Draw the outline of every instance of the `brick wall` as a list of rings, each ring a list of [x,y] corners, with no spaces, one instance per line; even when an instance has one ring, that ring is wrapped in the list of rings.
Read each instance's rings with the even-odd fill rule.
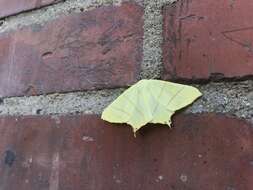
[[[252,13],[253,3],[249,0],[242,1],[182,0],[175,1],[169,0],[138,0],[134,1],[112,0],[71,0],[59,1],[49,0],[35,1],[31,0],[13,1],[0,0],[0,183],[0,189],[7,190],[22,189],[76,190],[131,189],[214,190],[251,190],[253,186],[253,90]],[[149,125],[140,131],[135,139],[129,126],[110,124],[101,120],[99,116],[104,108],[130,85],[143,78],[154,78],[194,85],[202,91],[203,97],[174,117],[173,130],[163,126]]]

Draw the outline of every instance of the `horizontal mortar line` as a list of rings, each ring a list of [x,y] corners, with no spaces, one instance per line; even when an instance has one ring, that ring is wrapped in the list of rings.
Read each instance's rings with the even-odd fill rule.
[[[123,92],[126,89],[122,88],[115,89],[111,89],[87,91],[72,92],[60,93],[55,93],[44,95],[32,96],[14,97],[2,98],[3,103],[0,104],[0,115],[6,113],[10,115],[16,111],[20,109],[21,113],[16,115],[22,115],[22,112],[33,115],[32,110],[34,108],[36,109],[44,106],[48,107],[56,105],[57,106],[63,106],[67,103],[66,100],[70,103],[68,108],[70,108],[69,110],[75,106],[85,105],[85,108],[81,109],[84,111],[87,110],[89,106],[86,102],[91,103],[92,109],[96,110],[96,104],[101,104],[106,102],[110,102]],[[49,110],[50,113],[65,113],[64,109],[59,111],[55,110]],[[14,106],[15,110],[11,111],[9,109]],[[7,109],[3,111],[5,107]],[[72,111],[67,111],[71,113]],[[75,112],[74,108],[73,112]],[[23,104],[26,103],[26,105]]]
[[[9,18],[20,16],[18,15],[26,14],[32,12],[34,12],[38,10],[48,9],[51,6],[56,6],[56,5],[64,3],[65,1],[69,1],[67,0],[59,0],[61,1],[57,1],[51,4],[41,5],[42,6],[32,8],[27,10],[23,10],[19,12],[10,14],[6,16],[0,17],[0,21],[5,21],[7,19],[11,19]]]
[[[101,114],[103,109],[121,94],[126,88],[119,88],[117,89],[113,89],[94,91],[59,93],[47,95],[24,97],[19,97],[5,98],[1,104],[0,102],[0,115],[15,115],[19,116],[26,115],[56,115],[77,114],[81,113],[88,114]],[[212,112],[230,114],[249,120],[253,122],[252,118],[253,112],[252,98],[253,81],[243,81],[245,82],[223,83],[213,83],[202,85],[194,85],[203,93],[203,97],[199,99],[185,110],[184,108],[184,112],[189,113],[201,113]]]
[[[14,15],[3,18],[0,19],[0,21],[5,21],[3,22],[5,23],[0,26],[0,32],[8,32],[6,31],[17,29],[15,28],[31,25],[36,23],[37,24],[42,24],[48,21],[53,20],[57,18],[62,15],[68,15],[73,13],[77,13],[84,12],[103,6],[115,5],[116,6],[120,5],[122,0],[110,0],[112,1],[104,0],[90,0],[86,1],[80,0],[64,0],[66,1],[59,2],[54,4],[48,5],[30,10],[24,11]],[[83,9],[82,11],[79,9]]]

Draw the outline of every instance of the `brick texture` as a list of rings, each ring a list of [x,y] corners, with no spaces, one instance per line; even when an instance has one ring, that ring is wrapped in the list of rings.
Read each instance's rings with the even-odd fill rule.
[[[37,8],[39,8],[43,6],[48,5],[61,1],[62,0],[0,0],[0,18],[6,17],[7,16],[14,15],[19,13]]]
[[[0,36],[0,96],[10,96],[33,95],[56,92],[64,92],[91,89],[110,88],[129,85],[136,81],[139,71],[142,55],[143,19],[143,8],[134,3],[124,3],[120,6],[111,6],[101,7],[90,11],[58,18],[43,25],[34,25],[17,30]]]
[[[164,79],[184,79],[192,80],[201,79],[242,78],[244,77],[253,76],[253,50],[252,46],[253,40],[253,25],[252,18],[253,0],[236,1],[222,0],[217,1],[209,0],[196,0],[192,1],[184,0],[180,0],[173,4],[166,6],[163,11],[164,21],[164,33],[163,56],[165,68]]]
[[[175,117],[174,126],[172,130],[167,127],[150,125],[139,132],[135,139],[130,127],[122,125],[111,125],[102,121],[96,116],[65,116],[52,118],[48,116],[40,117],[12,117],[0,118],[0,155],[1,159],[0,170],[0,189],[12,190],[16,189],[25,190],[59,189],[63,190],[72,189],[79,190],[83,189],[96,190],[102,190],[106,189],[115,190],[143,189],[150,190],[174,189],[187,190],[191,189],[200,190],[226,189],[247,190],[253,189],[253,127],[242,121],[220,115],[208,114],[200,115],[183,115]]]

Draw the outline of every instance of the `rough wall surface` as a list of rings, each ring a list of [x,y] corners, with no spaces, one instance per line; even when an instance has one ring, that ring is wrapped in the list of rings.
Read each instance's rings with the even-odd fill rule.
[[[204,80],[211,77],[220,79],[225,78],[240,78],[250,76],[252,77],[253,66],[252,47],[253,38],[252,37],[253,31],[251,18],[252,14],[253,3],[251,0],[247,0],[242,3],[238,1],[233,3],[224,0],[218,1],[193,1],[183,0],[173,5],[165,6],[163,10],[164,20],[164,36],[163,55],[165,67],[164,78],[176,80],[181,79]]]
[[[197,189],[253,190],[253,132],[253,90],[252,13],[253,3],[249,0],[242,1],[184,0],[97,0],[33,1],[29,0],[13,1],[0,0],[0,184],[0,189],[47,189],[51,190],[66,189],[162,189],[181,190]],[[98,117],[104,108],[129,86],[138,80],[150,78],[176,81],[197,86],[204,95],[193,104],[176,115],[172,131],[162,126],[151,125],[141,131],[134,140],[129,127],[122,125],[111,125],[102,121]]]
[[[44,7],[42,6],[50,5],[58,2],[62,0],[11,0],[13,1],[5,0],[1,0],[0,5],[0,18],[3,18],[8,16],[15,15],[22,12],[27,11],[34,9]]]
[[[143,14],[143,9],[135,3],[123,3],[120,7],[112,6],[101,7],[90,11],[63,16],[48,22],[42,25],[34,24],[4,34],[0,36],[1,71],[0,72],[0,96],[13,96],[36,95],[41,94],[103,88],[111,88],[129,85],[136,81],[139,73],[140,62],[142,58]]]
[[[30,190],[39,189],[67,190],[71,189],[76,190],[82,189],[97,190],[111,189],[116,190],[120,189],[124,190],[135,189],[141,190],[168,189],[192,189],[221,190],[231,188],[245,190],[251,190],[253,177],[252,164],[253,128],[247,123],[220,115],[210,114],[203,114],[199,115],[182,115],[175,118],[174,123],[176,127],[169,132],[167,128],[160,126],[149,126],[143,130],[134,138],[131,129],[126,126],[116,127],[105,122],[93,115],[79,116],[63,116],[56,119],[46,116],[12,117],[0,118],[0,131],[1,137],[0,154],[4,156],[4,162],[0,167],[0,185],[2,189],[23,189]]]

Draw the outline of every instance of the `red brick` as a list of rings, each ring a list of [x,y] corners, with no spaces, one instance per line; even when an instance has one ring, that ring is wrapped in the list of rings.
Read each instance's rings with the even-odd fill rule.
[[[63,190],[72,189],[79,190],[83,189],[96,190],[108,189],[113,190],[145,189],[150,190],[174,189],[187,190],[191,189],[198,190],[228,189],[245,190],[253,190],[253,128],[248,123],[220,115],[205,114],[201,115],[182,115],[175,118],[174,127],[171,131],[168,127],[151,125],[141,130],[135,139],[129,126],[108,124],[95,116],[63,116],[59,118],[41,117],[8,117],[0,119],[0,155],[2,162],[0,166],[0,189],[12,190],[16,189],[25,190],[59,189]]]
[[[2,18],[8,16],[13,15],[26,11],[38,8],[55,3],[60,1],[62,0],[1,0],[0,3],[0,18]]]
[[[56,92],[64,92],[91,89],[110,88],[129,85],[136,81],[142,57],[143,15],[143,8],[134,3],[124,3],[120,6],[108,6],[95,9],[90,11],[63,17],[61,17],[42,26],[38,25],[33,25],[8,34],[2,34],[0,37],[0,96],[10,96],[33,95]]]
[[[253,0],[248,0],[240,1],[220,0],[216,1],[212,0],[196,0],[192,1],[186,0],[180,0],[173,4],[166,6],[163,11],[164,21],[164,33],[163,56],[165,68],[164,78],[177,80],[182,79],[194,80],[199,79],[207,79],[212,78],[216,79],[225,78],[237,78],[253,76],[253,50],[252,46],[253,40],[253,25],[252,18]]]

